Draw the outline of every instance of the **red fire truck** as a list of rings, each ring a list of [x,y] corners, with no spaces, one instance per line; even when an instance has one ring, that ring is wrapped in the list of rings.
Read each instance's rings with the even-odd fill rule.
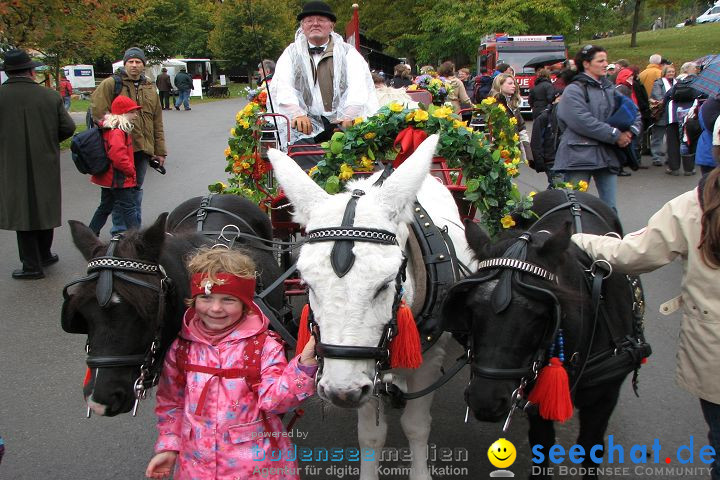
[[[484,37],[478,51],[478,73],[483,68],[487,69],[488,74],[492,74],[498,64],[507,63],[514,69],[522,100],[520,108],[522,113],[530,113],[530,107],[528,103],[529,90],[534,85],[535,69],[532,65],[549,65],[558,64],[557,69],[561,68],[561,64],[567,57],[567,48],[563,35],[532,35],[512,36],[505,33],[497,33]],[[555,78],[553,74],[553,82]]]

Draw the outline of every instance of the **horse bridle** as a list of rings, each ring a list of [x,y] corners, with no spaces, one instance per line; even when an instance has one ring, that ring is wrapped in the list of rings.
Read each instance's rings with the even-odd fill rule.
[[[365,195],[364,191],[356,189],[352,193],[345,210],[340,227],[315,229],[307,232],[306,243],[312,243],[330,241],[335,242],[331,254],[331,264],[336,275],[341,278],[348,273],[354,263],[355,257],[352,251],[355,241],[394,245],[398,245],[395,234],[386,230],[354,226],[355,209],[359,198]],[[309,327],[316,341],[315,349],[319,362],[318,378],[320,377],[324,358],[363,360],[375,360],[374,389],[378,388],[381,371],[389,369],[389,345],[397,330],[397,312],[402,300],[403,292],[402,284],[406,278],[407,257],[404,256],[395,279],[395,291],[390,320],[385,325],[377,347],[353,346],[328,344],[321,341],[320,329],[310,309]]]
[[[122,234],[112,237],[105,255],[95,258],[88,263],[87,276],[73,281],[64,286],[63,291],[64,302],[62,307],[61,320],[62,329],[69,333],[87,334],[87,324],[79,327],[77,318],[69,316],[69,304],[73,296],[67,290],[74,285],[97,280],[96,295],[99,306],[104,309],[110,302],[113,292],[113,279],[116,278],[158,292],[158,305],[156,317],[156,327],[152,341],[143,354],[109,355],[94,355],[88,338],[85,349],[87,354],[86,363],[89,369],[128,367],[140,366],[140,373],[133,386],[135,401],[132,414],[136,416],[139,400],[146,398],[147,390],[157,384],[161,363],[158,354],[161,344],[161,333],[164,322],[166,298],[171,286],[171,281],[161,264],[123,258],[114,256],[115,249],[122,238]],[[128,273],[148,275],[156,275],[160,277],[159,285],[128,275]],[[86,416],[90,417],[90,408]]]
[[[519,380],[519,386],[513,391],[511,400],[513,405],[504,426],[504,432],[509,425],[510,418],[524,396],[527,385],[534,381],[545,359],[547,350],[552,344],[560,328],[562,316],[561,304],[552,290],[523,281],[523,273],[554,283],[558,281],[557,276],[544,268],[526,261],[527,247],[531,240],[533,233],[526,231],[505,251],[502,257],[487,259],[478,264],[477,272],[490,271],[487,275],[468,278],[457,283],[453,288],[481,284],[497,278],[498,282],[491,296],[491,305],[495,313],[500,313],[508,307],[511,301],[513,284],[531,296],[537,298],[550,298],[553,304],[553,321],[548,324],[540,342],[528,366],[515,368],[500,368],[475,365],[474,359],[470,359],[471,371],[470,382],[474,376],[494,380]],[[468,351],[473,352],[471,331],[468,336]]]

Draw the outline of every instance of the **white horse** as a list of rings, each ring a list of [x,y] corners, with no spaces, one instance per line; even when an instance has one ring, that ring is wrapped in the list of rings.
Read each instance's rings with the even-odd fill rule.
[[[330,241],[307,243],[301,247],[297,264],[302,277],[309,288],[309,300],[323,343],[342,346],[377,347],[390,318],[395,292],[395,282],[402,264],[412,216],[412,207],[416,197],[438,227],[447,227],[459,259],[468,266],[472,263],[456,205],[449,191],[429,173],[438,138],[433,134],[380,186],[373,185],[375,177],[348,182],[345,192],[331,196],[310,179],[293,160],[280,151],[271,150],[269,154],[277,179],[294,207],[294,219],[309,231],[340,226],[353,190],[360,189],[365,193],[357,201],[353,226],[387,231],[396,235],[397,245],[354,241],[354,262],[348,272],[339,278],[331,264],[331,251],[336,242]],[[360,480],[378,479],[377,468],[387,429],[381,402],[372,400],[376,362],[371,359],[324,358],[317,393],[324,400],[341,407],[358,409],[359,448],[375,450],[374,461],[362,461]],[[433,397],[433,393],[408,401],[400,420],[412,454],[410,480],[427,480],[431,478],[427,465],[427,446],[431,422],[430,409]],[[392,369],[393,382],[408,392],[415,392],[427,387],[441,376],[441,368],[449,335],[444,333],[423,356],[423,363],[418,369]],[[415,274],[410,261],[402,293],[408,305],[412,304],[415,294]],[[376,422],[378,408],[380,417],[379,427]]]

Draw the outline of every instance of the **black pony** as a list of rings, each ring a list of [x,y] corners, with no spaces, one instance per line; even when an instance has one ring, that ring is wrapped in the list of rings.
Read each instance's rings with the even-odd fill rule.
[[[516,408],[524,406],[538,371],[548,360],[546,351],[561,335],[564,339],[565,367],[568,372],[573,404],[579,411],[580,431],[577,443],[585,448],[586,456],[582,466],[595,467],[588,453],[594,445],[602,445],[609,418],[617,402],[621,385],[628,373],[639,368],[640,361],[651,353],[642,336],[642,291],[638,279],[607,271],[601,264],[591,265],[589,258],[570,242],[572,220],[583,232],[601,234],[610,232],[621,233],[621,226],[616,216],[602,201],[588,194],[551,190],[535,195],[534,211],[540,218],[534,223],[516,217],[519,228],[507,231],[494,243],[475,223],[466,222],[466,238],[479,263],[479,272],[453,286],[444,304],[445,329],[465,337],[472,354],[470,383],[465,393],[466,401],[476,418],[483,421],[499,422],[508,418]],[[536,406],[528,404],[530,446],[541,445],[546,467],[548,451],[555,442],[554,423],[541,417]],[[584,478],[596,478],[592,469]],[[547,478],[541,474],[532,478]]]
[[[88,372],[83,389],[89,408],[101,415],[112,416],[128,412],[153,384],[159,374],[165,352],[178,333],[185,309],[184,300],[189,297],[189,276],[184,262],[199,248],[216,244],[209,236],[194,232],[166,233],[167,212],[159,216],[155,223],[145,230],[128,232],[108,243],[101,242],[87,226],[77,221],[69,221],[73,241],[88,262],[88,276],[73,282],[64,289],[65,300],[62,312],[62,327],[68,333],[87,334]],[[271,229],[268,217],[252,202],[225,202],[225,213],[216,215],[218,224],[236,224],[241,232],[269,240]],[[251,241],[238,240],[238,244],[256,263],[259,273],[258,283],[270,285],[279,277],[280,271],[274,256]],[[283,291],[280,287],[279,293],[267,297],[267,305],[280,310],[284,302]],[[182,218],[176,208],[173,217]]]

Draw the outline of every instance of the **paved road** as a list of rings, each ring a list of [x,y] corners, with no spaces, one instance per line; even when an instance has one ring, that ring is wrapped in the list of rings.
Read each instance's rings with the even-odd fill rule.
[[[65,334],[59,327],[62,285],[83,273],[85,263],[71,242],[67,225],[57,229],[54,249],[62,260],[48,269],[45,280],[26,283],[10,279],[10,273],[18,265],[14,232],[0,231],[0,297],[5,314],[0,317],[0,434],[5,438],[6,452],[0,471],[1,479],[141,479],[154,442],[153,399],[142,403],[138,417],[100,418],[84,419],[81,384],[84,372],[84,337]],[[655,353],[641,373],[640,398],[635,398],[627,382],[607,433],[628,452],[633,444],[650,445],[659,438],[663,455],[687,444],[693,435],[696,463],[699,447],[706,444],[706,432],[697,400],[674,385],[673,374],[679,315],[663,317],[657,313],[660,303],[678,294],[681,268],[677,263],[643,277],[647,296],[646,333]],[[146,224],[191,196],[202,194],[209,183],[225,178],[223,152],[235,112],[241,107],[237,99],[194,106],[192,112],[169,111],[164,115],[170,154],[165,177],[150,170],[145,184],[144,217]],[[492,469],[485,455],[490,444],[501,436],[501,425],[471,421],[465,426],[462,391],[468,374],[466,370],[437,394],[434,407],[431,455],[437,453],[436,467],[451,466],[457,469],[454,474],[440,471],[434,478],[487,478]],[[671,177],[662,174],[662,168],[653,167],[620,179],[618,206],[627,231],[643,226],[647,218],[667,200],[695,186],[697,177]],[[330,448],[355,446],[356,424],[354,412],[330,408],[322,422],[318,401],[311,401],[306,409],[308,414],[295,426],[308,436],[299,445]],[[63,155],[63,219],[89,220],[99,200],[99,191],[75,171],[67,151]],[[524,421],[518,417],[507,437],[521,450],[513,469],[518,477],[525,477],[530,465]],[[357,467],[357,463],[335,462],[306,462],[308,478],[358,478],[344,467]],[[525,169],[519,178],[522,191],[542,190],[545,178]],[[567,448],[573,443],[578,427],[574,419],[558,428],[558,441]],[[393,411],[387,446],[400,448],[406,446]],[[441,461],[441,448],[466,449],[467,457],[448,462]],[[627,478],[675,479],[679,474],[637,474],[632,470]],[[699,474],[682,478],[708,478]],[[461,351],[455,346],[450,359]],[[390,462],[389,467],[405,465]],[[675,458],[669,466],[679,465]],[[393,475],[383,478],[405,478]]]

